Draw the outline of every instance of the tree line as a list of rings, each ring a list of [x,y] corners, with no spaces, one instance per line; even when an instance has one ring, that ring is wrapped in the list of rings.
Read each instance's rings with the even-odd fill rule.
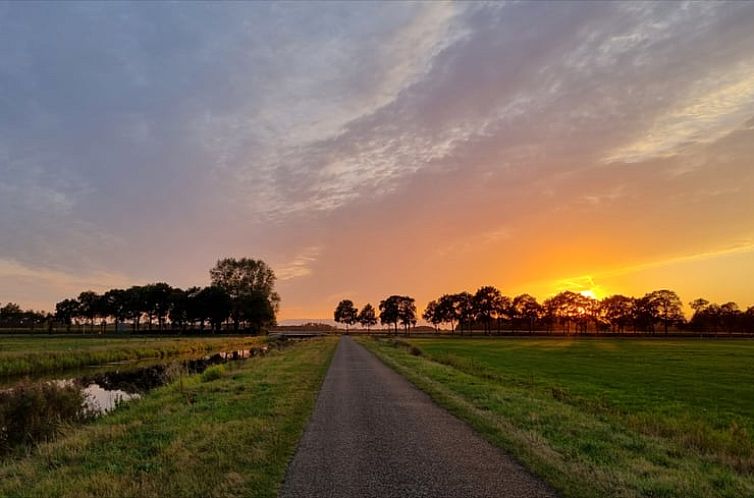
[[[11,328],[23,328],[34,329],[38,327],[43,327],[50,322],[54,317],[50,314],[42,311],[28,310],[24,310],[16,303],[10,302],[0,306],[0,327]]]
[[[129,324],[132,331],[152,330],[208,330],[217,332],[223,329],[259,331],[275,324],[280,298],[274,288],[276,279],[273,271],[263,260],[226,258],[219,260],[210,271],[211,285],[204,287],[176,288],[164,282],[133,286],[125,289],[112,289],[100,294],[90,290],[82,292],[76,297],[65,299],[56,304],[54,315],[44,315],[42,322],[52,328],[53,322],[65,326],[69,332],[74,324],[89,327],[90,331],[104,331],[112,324],[117,332],[125,324]],[[26,323],[16,320],[8,325],[18,327]]]
[[[684,316],[682,301],[674,291],[665,289],[650,292],[639,298],[616,294],[600,300],[590,296],[571,291],[564,291],[539,303],[536,298],[528,294],[521,294],[514,297],[505,296],[494,286],[483,286],[474,293],[464,292],[443,295],[428,302],[420,316],[437,330],[447,324],[452,331],[463,331],[481,330],[487,335],[504,330],[580,333],[595,332],[624,332],[628,331],[656,333],[659,329],[666,335],[672,329],[695,331],[754,333],[754,305],[743,311],[733,302],[718,305],[700,298],[688,303],[695,313],[688,322]],[[407,333],[417,322],[415,300],[408,296],[393,295],[380,302],[378,317],[370,303],[358,311],[351,300],[342,300],[335,309],[334,316],[336,322],[351,326],[357,323],[368,329],[379,321],[397,333],[400,324]]]

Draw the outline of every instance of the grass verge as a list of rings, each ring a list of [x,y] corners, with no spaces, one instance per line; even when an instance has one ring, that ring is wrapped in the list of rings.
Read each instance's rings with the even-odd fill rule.
[[[337,343],[330,339],[315,339],[227,368],[215,379],[202,379],[199,375],[187,377],[128,404],[87,426],[73,430],[56,442],[42,445],[27,457],[0,465],[0,496],[10,498],[58,497],[63,498],[112,497],[274,497],[315,403],[317,393]]]
[[[361,339],[361,343],[458,417],[466,421],[486,438],[509,453],[567,497],[754,497],[754,447],[748,428],[751,423],[750,368],[754,345],[738,341],[733,343],[668,341],[577,341],[573,344],[555,340],[443,340],[377,341]],[[729,384],[734,373],[738,384]]]
[[[0,376],[7,376],[42,373],[121,361],[131,361],[221,350],[239,349],[259,343],[262,339],[250,337],[186,338],[187,337],[171,338],[137,337],[116,339],[91,337],[87,338],[69,338],[36,336],[21,338],[0,338]]]

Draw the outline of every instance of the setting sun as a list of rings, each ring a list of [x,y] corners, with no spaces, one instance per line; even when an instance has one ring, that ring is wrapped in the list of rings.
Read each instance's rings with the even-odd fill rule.
[[[594,299],[597,299],[598,297],[594,291],[590,289],[588,290],[583,290],[578,293],[586,297]]]

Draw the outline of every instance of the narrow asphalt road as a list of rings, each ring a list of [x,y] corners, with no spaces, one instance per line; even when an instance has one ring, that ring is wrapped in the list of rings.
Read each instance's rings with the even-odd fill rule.
[[[555,497],[552,491],[502,452],[484,440],[466,425],[432,402],[430,398],[384,364],[349,337],[342,337],[323,385],[312,417],[289,469],[279,497],[284,498],[438,497],[449,498],[502,497]]]

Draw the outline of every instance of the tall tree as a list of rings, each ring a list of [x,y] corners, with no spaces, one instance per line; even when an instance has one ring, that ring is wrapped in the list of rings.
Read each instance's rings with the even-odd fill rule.
[[[362,327],[366,327],[369,333],[372,327],[377,324],[376,312],[373,306],[368,302],[361,310],[358,315],[358,321]]]
[[[79,312],[81,317],[88,321],[92,331],[94,330],[94,322],[100,311],[100,296],[96,293],[92,291],[85,291],[80,293],[78,297],[79,307]]]
[[[436,332],[438,332],[438,325],[444,322],[443,317],[439,309],[438,301],[432,299],[426,306],[422,314],[422,318],[427,322],[432,324]]]
[[[435,314],[439,323],[449,323],[450,325],[451,332],[455,331],[455,325],[461,319],[455,304],[455,295],[449,294],[444,294],[438,299]]]
[[[398,307],[398,318],[400,322],[404,327],[405,334],[408,335],[411,326],[415,326],[417,319],[417,312],[414,298],[407,296],[400,296]]]
[[[140,328],[140,322],[145,309],[144,288],[141,286],[132,286],[126,290],[125,300],[126,304],[125,316],[132,321],[132,330],[138,332]]]
[[[343,323],[346,327],[346,333],[348,333],[349,327],[357,322],[358,316],[358,311],[354,305],[353,300],[345,299],[339,302],[334,312],[334,320],[338,323]]]
[[[379,317],[380,321],[383,325],[394,325],[395,329],[395,333],[397,336],[397,328],[400,317],[400,304],[401,296],[393,295],[380,302],[379,307],[380,313]]]
[[[21,320],[22,322],[23,311],[19,305],[15,303],[9,302],[0,309],[0,322],[4,325],[13,327],[20,326]]]
[[[615,332],[623,332],[626,326],[632,322],[634,318],[636,302],[634,298],[621,295],[613,295],[602,300],[601,305],[602,311],[605,318]]]
[[[746,332],[750,333],[754,333],[754,305],[747,308],[744,314],[745,325],[744,325]]]
[[[168,317],[173,328],[178,328],[184,331],[189,320],[188,305],[188,299],[187,292],[179,288],[172,288],[170,299],[171,302]]]
[[[698,298],[688,303],[691,308],[694,312],[690,321],[691,329],[702,330],[709,326],[707,322],[708,314],[707,312],[711,303],[707,300],[703,298]]]
[[[490,286],[484,286],[477,290],[472,299],[473,306],[474,310],[475,318],[483,323],[485,335],[489,335],[491,330],[492,320],[503,314],[503,297],[500,291],[494,287]]]
[[[119,329],[119,324],[125,321],[129,315],[129,300],[128,291],[121,289],[111,289],[102,296],[103,306],[107,314],[113,317],[116,333]]]
[[[254,292],[250,294],[245,294],[238,298],[236,306],[240,312],[240,319],[248,328],[252,329],[255,333],[259,333],[263,328],[275,325],[275,312],[268,298],[259,292]]]
[[[56,319],[65,325],[68,332],[69,332],[74,319],[80,316],[79,303],[76,299],[64,299],[56,304],[56,310],[55,315]]]
[[[213,285],[223,288],[231,298],[233,305],[232,315],[234,323],[234,328],[238,329],[241,317],[240,302],[240,297],[256,294],[264,296],[268,301],[272,310],[276,314],[279,308],[280,298],[275,289],[276,278],[274,272],[264,261],[247,258],[236,259],[232,258],[225,258],[218,261],[210,271],[211,280]]]
[[[463,325],[466,324],[469,328],[469,332],[472,332],[471,328],[473,327],[474,317],[474,296],[465,291],[457,294],[453,294],[453,306],[455,309],[455,314],[458,318],[458,325],[461,329],[461,334],[463,334]]]
[[[709,301],[703,298],[697,298],[689,303],[689,306],[693,309],[695,313],[698,313],[704,310],[710,303]]]
[[[206,314],[202,308],[202,304],[199,298],[199,294],[202,289],[196,286],[190,288],[185,291],[186,318],[193,328],[197,322],[200,324],[200,330],[203,330],[206,320]]]
[[[742,315],[742,314],[738,306],[735,302],[727,302],[720,306],[720,312],[722,325],[725,331],[729,332],[735,332],[738,328],[739,319]]]
[[[667,336],[670,326],[676,323],[683,322],[684,318],[682,308],[682,303],[679,297],[674,291],[664,289],[651,292],[646,295],[648,309],[655,321],[659,321],[663,324],[665,333]]]
[[[216,286],[210,286],[202,289],[197,293],[195,302],[203,321],[206,320],[210,323],[213,331],[217,332],[221,332],[222,323],[227,320],[231,313],[233,304],[231,299],[227,292],[223,288]]]
[[[149,309],[149,315],[157,319],[158,323],[158,327],[162,332],[171,305],[172,287],[166,283],[162,283],[151,284],[146,286],[147,306]],[[151,326],[151,318],[150,320],[150,328]]]
[[[528,294],[521,294],[514,298],[511,305],[511,312],[513,317],[526,323],[529,332],[533,332],[535,322],[539,317],[542,311],[542,308],[534,297]]]

